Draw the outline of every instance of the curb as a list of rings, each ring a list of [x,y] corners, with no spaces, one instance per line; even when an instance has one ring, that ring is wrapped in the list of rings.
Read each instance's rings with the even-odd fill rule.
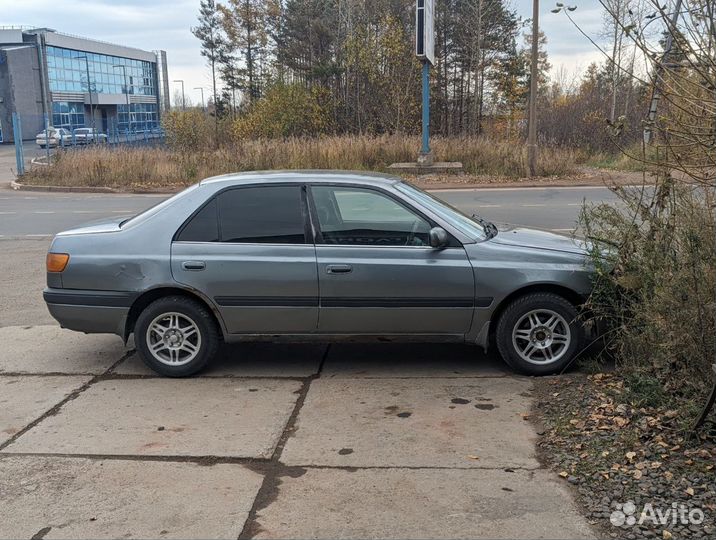
[[[545,182],[519,182],[489,183],[481,184],[477,183],[471,184],[423,184],[419,182],[414,182],[418,187],[427,191],[471,190],[474,189],[491,190],[529,188],[590,188],[594,187],[605,188],[609,188],[609,183],[600,181],[582,183],[578,182],[569,183]],[[626,186],[632,184],[622,184]]]
[[[543,182],[519,182],[489,183],[481,184],[477,183],[451,184],[423,184],[419,182],[414,182],[421,188],[429,191],[487,189],[493,190],[502,189],[527,188],[548,188],[609,187],[608,182],[599,181],[597,182],[575,182],[571,183]],[[175,194],[186,187],[172,189],[167,188],[145,189],[121,189],[108,187],[72,186],[53,186],[29,185],[13,180],[10,184],[10,188],[17,191],[44,192],[87,193],[120,194]],[[632,184],[622,184],[626,186]]]
[[[147,189],[118,189],[109,187],[61,186],[26,185],[15,180],[10,182],[10,188],[17,191],[44,192],[58,192],[81,193],[129,194],[173,194],[177,193],[184,188],[172,189],[157,189],[153,190]]]

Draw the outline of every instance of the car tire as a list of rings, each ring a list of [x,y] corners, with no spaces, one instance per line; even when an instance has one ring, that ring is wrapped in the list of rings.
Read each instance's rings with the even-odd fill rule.
[[[561,372],[569,366],[581,350],[584,339],[584,332],[577,308],[565,298],[553,293],[530,293],[516,299],[510,303],[501,315],[497,323],[495,334],[498,350],[505,362],[517,372],[529,375],[547,375]]]
[[[213,317],[206,307],[193,299],[182,296],[169,296],[158,299],[147,306],[140,314],[135,324],[134,333],[136,347],[146,365],[159,374],[170,377],[188,377],[202,370],[215,355],[220,343],[219,331]]]

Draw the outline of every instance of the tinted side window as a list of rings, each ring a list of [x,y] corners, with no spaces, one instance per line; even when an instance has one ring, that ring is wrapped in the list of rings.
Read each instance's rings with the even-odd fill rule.
[[[177,238],[178,241],[197,242],[215,242],[219,240],[217,210],[216,200],[212,199],[209,203],[204,206],[184,227],[179,234]]]
[[[300,186],[269,186],[235,189],[224,192],[218,196],[218,206],[221,242],[260,243],[280,243],[301,244],[305,243],[305,235]]]
[[[311,187],[324,244],[392,246],[429,246],[430,223],[420,216],[388,196],[372,190],[352,187],[315,186]]]

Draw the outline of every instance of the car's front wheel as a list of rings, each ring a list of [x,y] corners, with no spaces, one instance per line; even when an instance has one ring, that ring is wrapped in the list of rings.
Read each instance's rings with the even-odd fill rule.
[[[545,375],[560,372],[570,364],[581,350],[584,332],[576,307],[563,297],[552,293],[530,293],[515,300],[509,304],[498,320],[495,336],[499,352],[505,361],[515,370],[530,375]]]
[[[145,364],[159,374],[171,377],[184,377],[192,375],[204,368],[217,351],[220,340],[217,326],[210,312],[199,302],[183,296],[168,296],[154,301],[142,311],[137,320],[134,331],[136,346]]]

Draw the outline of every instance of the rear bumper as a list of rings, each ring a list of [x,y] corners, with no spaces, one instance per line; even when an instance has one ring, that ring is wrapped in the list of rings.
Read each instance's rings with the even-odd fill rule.
[[[87,333],[112,333],[123,337],[127,318],[130,308],[135,297],[134,293],[107,291],[94,291],[46,288],[42,293],[50,313],[60,324],[64,328]]]

